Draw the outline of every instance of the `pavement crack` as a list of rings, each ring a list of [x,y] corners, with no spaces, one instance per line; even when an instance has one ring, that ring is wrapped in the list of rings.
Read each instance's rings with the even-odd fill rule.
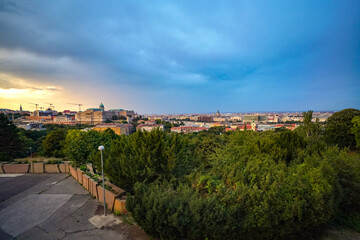
[[[75,234],[76,233],[85,232],[97,229],[95,226],[94,228],[84,229],[85,230],[80,230],[69,232],[65,232],[67,236],[68,235]]]

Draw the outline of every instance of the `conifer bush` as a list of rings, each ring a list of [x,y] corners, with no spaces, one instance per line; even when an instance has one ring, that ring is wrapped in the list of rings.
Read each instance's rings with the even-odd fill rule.
[[[341,151],[336,147],[327,147],[319,152],[310,150],[306,139],[292,132],[264,133],[239,132],[230,135],[227,143],[215,151],[211,159],[211,166],[206,168],[199,168],[188,177],[178,181],[159,181],[150,183],[145,180],[134,185],[134,193],[127,199],[127,208],[133,215],[138,224],[149,234],[159,239],[309,239],[317,236],[326,224],[344,218],[358,209],[359,201],[359,172],[360,163],[359,159],[349,156],[346,150]],[[277,141],[285,138],[286,145]]]

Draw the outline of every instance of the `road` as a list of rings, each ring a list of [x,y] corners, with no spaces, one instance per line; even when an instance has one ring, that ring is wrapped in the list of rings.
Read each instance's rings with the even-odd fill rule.
[[[106,226],[101,228],[93,222],[101,219],[101,206],[83,187],[67,174],[28,174],[22,175],[0,174],[0,239],[34,239],[39,240],[46,239],[122,239],[126,240],[141,239],[149,239],[138,227],[124,223],[120,218],[110,215],[112,219]]]

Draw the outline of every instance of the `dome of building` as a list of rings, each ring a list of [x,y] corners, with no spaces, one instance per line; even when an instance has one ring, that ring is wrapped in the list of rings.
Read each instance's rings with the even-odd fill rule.
[[[101,103],[99,106],[99,108],[104,109],[104,105]]]

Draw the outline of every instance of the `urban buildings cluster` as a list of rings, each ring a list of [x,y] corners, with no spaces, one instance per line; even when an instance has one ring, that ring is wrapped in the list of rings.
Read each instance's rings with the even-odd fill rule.
[[[220,112],[205,114],[185,114],[137,115],[134,110],[116,109],[112,109],[106,110],[104,105],[101,103],[98,108],[90,108],[83,111],[75,111],[65,110],[61,112],[56,111],[51,106],[45,110],[23,111],[21,105],[19,110],[0,109],[0,113],[4,113],[8,115],[17,126],[29,130],[41,130],[46,128],[46,124],[60,124],[71,125],[82,124],[89,125],[91,130],[104,131],[109,128],[119,135],[126,134],[130,134],[136,130],[147,131],[157,128],[165,131],[165,124],[171,132],[186,133],[205,131],[213,127],[224,127],[226,131],[240,130],[263,131],[274,130],[278,128],[285,128],[291,130],[296,129],[303,120],[302,112],[252,113],[226,113],[220,114]],[[327,118],[331,116],[334,112],[314,112],[312,121],[326,122]]]

